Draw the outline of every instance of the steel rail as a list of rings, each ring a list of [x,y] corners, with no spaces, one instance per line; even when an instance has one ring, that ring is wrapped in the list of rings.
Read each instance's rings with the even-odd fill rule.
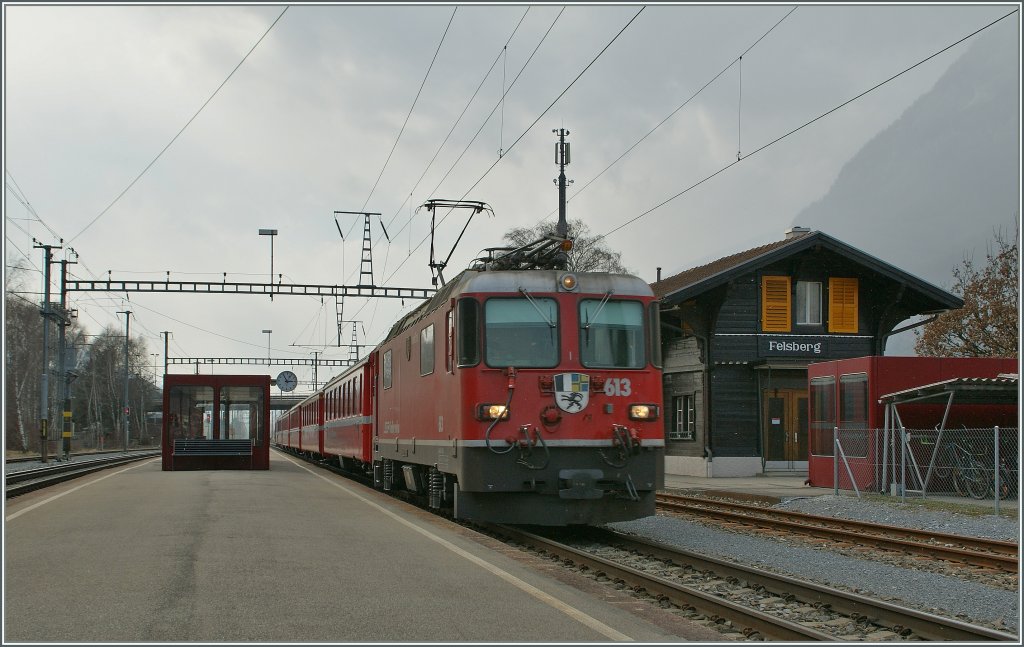
[[[664,510],[689,513],[728,520],[768,528],[774,528],[831,540],[840,539],[858,544],[922,555],[932,558],[1003,570],[1012,573],[1019,572],[1019,562],[1016,553],[1018,546],[1014,543],[918,530],[793,512],[699,498],[657,494],[657,504]],[[927,542],[928,538],[975,548],[971,550]],[[914,540],[882,536],[870,532],[918,538]],[[983,549],[990,552],[975,552]]]
[[[696,589],[628,567],[526,531],[506,526],[483,524],[488,530],[576,564],[583,564],[592,569],[603,572],[610,578],[616,578],[637,589],[641,588],[653,595],[665,598],[682,607],[692,606],[705,615],[727,617],[736,624],[752,628],[768,638],[789,641],[835,641],[835,636],[725,600]]]
[[[139,452],[132,455],[123,455],[102,459],[57,465],[5,474],[6,499],[36,490],[94,473],[112,467],[149,458],[160,455],[160,450]]]

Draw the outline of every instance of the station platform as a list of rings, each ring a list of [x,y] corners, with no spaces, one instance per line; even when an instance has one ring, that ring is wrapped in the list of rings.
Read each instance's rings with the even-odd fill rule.
[[[665,474],[665,489],[669,491],[683,491],[707,493],[737,500],[772,504],[781,503],[792,499],[834,495],[834,489],[805,485],[807,474],[789,475],[757,475],[749,477],[703,477]],[[974,509],[981,508],[994,508],[992,498],[978,500],[966,497],[929,495],[926,500]],[[1019,511],[1019,499],[1012,498],[1000,501],[1000,509],[1004,511]],[[881,499],[897,503],[905,502],[898,496],[881,495]],[[922,498],[908,495],[905,499],[906,503],[922,502]],[[839,490],[839,496],[857,497],[853,491]],[[880,501],[880,495],[872,494],[873,500]]]
[[[795,498],[810,497],[835,494],[832,488],[812,487],[804,484],[807,478],[806,474],[794,475],[759,475],[748,477],[703,477],[665,474],[665,490],[697,491],[722,495],[732,498],[769,503],[778,503]]]
[[[5,570],[4,643],[169,643],[173,642],[348,643],[386,642],[559,643],[632,641],[645,643],[708,642],[722,637],[715,631],[636,600],[626,591],[616,591],[558,565],[272,450],[270,470],[163,471],[158,458],[116,468],[7,500],[5,512]]]

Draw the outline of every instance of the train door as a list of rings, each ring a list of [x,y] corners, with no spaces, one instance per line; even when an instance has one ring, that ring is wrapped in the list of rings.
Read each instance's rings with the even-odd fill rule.
[[[763,393],[763,414],[764,452],[765,470],[807,470],[808,415],[808,397],[806,389],[765,389]]]

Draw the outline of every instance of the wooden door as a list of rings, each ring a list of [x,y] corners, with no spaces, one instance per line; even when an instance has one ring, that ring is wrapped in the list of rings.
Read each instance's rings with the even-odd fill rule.
[[[806,390],[778,389],[764,390],[764,418],[763,422],[764,438],[764,458],[767,464],[772,463],[777,467],[800,467],[793,463],[800,462],[805,465],[807,460],[808,424],[808,398]]]

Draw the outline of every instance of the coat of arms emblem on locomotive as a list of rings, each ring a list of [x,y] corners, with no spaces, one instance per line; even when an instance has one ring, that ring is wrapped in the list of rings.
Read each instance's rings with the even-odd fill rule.
[[[556,403],[559,408],[568,413],[578,412],[586,408],[589,401],[589,375],[577,373],[563,373],[554,375],[554,390]]]

